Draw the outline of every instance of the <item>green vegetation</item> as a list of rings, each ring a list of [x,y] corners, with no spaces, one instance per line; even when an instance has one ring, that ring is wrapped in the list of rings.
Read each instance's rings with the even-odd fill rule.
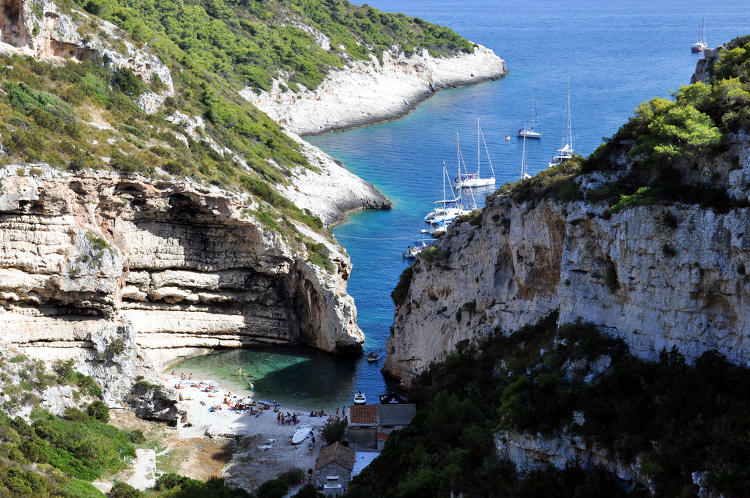
[[[397,284],[391,294],[392,299],[396,307],[400,306],[405,302],[413,277],[413,264],[404,269],[400,276]]]
[[[325,425],[323,429],[323,437],[326,442],[330,445],[338,441],[340,441],[343,436],[346,426],[343,420],[333,420]]]
[[[299,84],[316,89],[330,68],[342,66],[347,58],[367,60],[372,53],[378,56],[395,44],[409,53],[423,48],[435,55],[446,55],[461,51],[471,52],[474,46],[448,29],[400,14],[388,14],[367,6],[358,7],[341,0],[202,0],[186,3],[170,0],[155,1],[113,0],[76,0],[83,8],[124,28],[136,42],[145,42],[161,51],[167,50],[180,62],[199,71],[219,75],[231,84],[270,89],[271,79],[280,71],[290,74],[289,85],[295,92]],[[330,50],[321,48],[313,35],[296,26],[309,25],[330,39]]]
[[[708,471],[708,484],[715,495],[743,496],[749,485],[747,413],[750,408],[750,369],[732,365],[715,352],[707,352],[691,367],[677,351],[663,351],[658,362],[646,362],[630,355],[623,341],[601,336],[592,325],[577,323],[556,328],[556,313],[534,326],[526,327],[508,336],[500,331],[474,344],[460,343],[455,353],[416,379],[408,397],[419,406],[412,425],[391,435],[380,457],[351,483],[351,496],[447,496],[461,493],[465,496],[549,496],[550,490],[557,496],[649,496],[648,491],[639,484],[631,489],[621,487],[612,476],[601,470],[591,472],[573,468],[563,470],[547,469],[520,476],[509,462],[498,459],[493,440],[495,431],[506,430],[551,436],[565,432],[583,437],[587,444],[598,444],[613,458],[629,465],[641,460],[643,473],[653,482],[657,496],[693,496],[698,490],[692,483],[691,472]],[[611,366],[603,372],[597,366],[604,359],[611,359]],[[574,411],[583,414],[583,423],[575,423]]]
[[[330,257],[330,252],[324,243],[317,243],[308,241],[304,241],[308,251],[308,258],[310,262],[330,272],[334,272],[336,268]]]

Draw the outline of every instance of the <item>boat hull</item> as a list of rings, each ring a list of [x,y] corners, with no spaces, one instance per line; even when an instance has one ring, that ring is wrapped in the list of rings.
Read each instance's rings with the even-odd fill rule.
[[[519,130],[518,135],[519,138],[523,138],[523,137],[531,139],[540,139],[541,137],[541,133],[529,130]]]
[[[475,179],[470,179],[458,181],[454,182],[454,187],[459,188],[475,188],[480,187],[495,186],[495,178],[473,178]]]

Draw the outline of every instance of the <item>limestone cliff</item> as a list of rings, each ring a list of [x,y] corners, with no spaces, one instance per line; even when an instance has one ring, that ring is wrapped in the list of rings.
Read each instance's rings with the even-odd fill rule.
[[[689,185],[706,184],[722,189],[736,206],[730,209],[708,209],[695,203],[652,204],[610,213],[606,204],[589,201],[564,202],[555,198],[521,201],[506,192],[491,196],[481,216],[455,222],[430,253],[415,262],[405,300],[397,304],[392,337],[388,340],[385,370],[407,384],[432,362],[441,360],[460,341],[496,329],[509,333],[559,308],[559,323],[569,323],[581,317],[611,335],[623,338],[637,356],[655,360],[662,349],[676,347],[690,360],[714,348],[736,363],[750,364],[750,324],[747,268],[750,263],[750,212],[747,207],[750,172],[750,146],[747,135],[739,134],[727,140],[727,153],[705,164],[704,169],[684,171],[681,178]],[[624,169],[610,177],[596,172],[575,179],[585,198],[623,175]]]
[[[494,80],[503,77],[507,72],[505,62],[486,47],[476,44],[473,53],[461,53],[448,57],[433,57],[425,50],[409,55],[399,51],[385,51],[380,62],[374,55],[369,61],[352,61],[340,70],[331,70],[324,81],[315,89],[303,89],[297,93],[287,90],[282,77],[275,79],[272,91],[255,92],[248,88],[240,92],[245,98],[293,133],[307,135],[361,126],[399,117],[407,113],[418,103],[442,89]]]
[[[345,287],[350,268],[349,258],[334,245],[311,231],[304,232],[327,246],[336,269],[332,274],[308,262],[304,247],[295,247],[254,219],[249,198],[185,182],[159,181],[101,173],[66,174],[46,167],[28,171],[37,176],[18,176],[15,167],[2,169],[0,201],[0,327],[3,342],[45,359],[75,357],[104,362],[98,378],[108,377],[105,388],[121,393],[128,389],[136,371],[209,348],[304,342],[330,353],[358,349],[364,338],[356,323],[356,308]],[[133,362],[124,373],[105,366],[125,349],[131,349]]]

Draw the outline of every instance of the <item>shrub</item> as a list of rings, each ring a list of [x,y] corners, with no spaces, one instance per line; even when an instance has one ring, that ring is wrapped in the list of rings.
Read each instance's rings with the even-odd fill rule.
[[[328,444],[330,445],[340,440],[343,436],[346,425],[343,420],[334,420],[326,424],[323,429],[323,437]]]
[[[139,96],[146,88],[144,83],[128,68],[121,67],[115,70],[113,74],[112,81],[113,86],[128,96],[135,97]]]
[[[69,420],[83,422],[87,422],[89,419],[89,415],[81,410],[74,407],[66,407],[64,413],[64,417]]]
[[[289,486],[295,486],[299,484],[306,476],[305,471],[300,468],[294,468],[279,475],[278,479],[284,482]]]
[[[172,472],[168,472],[159,477],[156,481],[154,487],[155,491],[160,491],[169,490],[181,485],[189,480],[189,478]]]
[[[109,409],[101,400],[96,400],[90,404],[87,410],[88,415],[94,418],[103,422],[108,422],[110,417],[109,413]]]
[[[288,490],[288,485],[283,481],[279,479],[272,479],[263,483],[259,488],[257,494],[258,498],[283,498],[286,494]]]
[[[140,498],[144,496],[142,492],[138,490],[126,483],[121,481],[117,481],[113,486],[110,491],[107,495],[108,498]]]
[[[396,307],[403,305],[408,295],[413,277],[413,265],[406,267],[401,274],[398,282],[391,294],[392,299]]]

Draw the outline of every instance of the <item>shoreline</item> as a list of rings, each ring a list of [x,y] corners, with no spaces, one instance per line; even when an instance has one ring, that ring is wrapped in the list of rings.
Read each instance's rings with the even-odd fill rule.
[[[321,448],[326,445],[321,432],[331,414],[349,412],[345,410],[325,410],[325,415],[311,417],[309,409],[294,408],[288,404],[267,404],[257,398],[254,393],[234,392],[221,387],[221,383],[206,379],[181,380],[180,375],[161,373],[159,383],[183,398],[177,404],[186,411],[183,418],[177,425],[177,440],[187,441],[203,438],[220,438],[236,441],[235,449],[220,475],[233,485],[252,491],[264,482],[296,467],[303,470],[314,469],[315,461]],[[291,444],[290,439],[296,431],[307,426],[316,439],[312,452],[309,447],[311,440],[310,436],[298,444]],[[297,416],[298,424],[278,424],[278,412]],[[226,400],[233,405],[237,403],[249,405],[247,411],[232,410]],[[211,390],[204,388],[212,384]],[[181,388],[175,389],[178,384]]]
[[[257,93],[249,87],[239,91],[240,95],[290,132],[300,136],[312,136],[366,126],[398,119],[406,115],[426,99],[444,89],[458,88],[500,79],[508,73],[505,62],[491,50],[476,43],[474,51],[469,53],[462,52],[446,57],[433,57],[425,50],[408,55],[398,51],[384,51],[381,61],[373,56],[368,61],[351,61],[344,68],[330,71],[323,82],[314,89],[303,89],[297,93],[289,92],[283,79],[274,79],[271,90]]]
[[[476,86],[490,83],[506,78],[509,71],[501,75],[493,76],[489,76],[484,79],[437,88],[433,91],[428,91],[424,93],[416,99],[405,104],[405,110],[401,111],[396,111],[382,118],[374,118],[370,120],[366,120],[356,124],[346,124],[332,127],[323,131],[298,135],[303,139],[309,137],[315,137],[358,129],[393,122],[408,116],[418,109],[419,106],[438,94],[444,91],[454,90]],[[383,208],[384,211],[389,208]],[[370,208],[361,208],[364,209],[372,209]]]

